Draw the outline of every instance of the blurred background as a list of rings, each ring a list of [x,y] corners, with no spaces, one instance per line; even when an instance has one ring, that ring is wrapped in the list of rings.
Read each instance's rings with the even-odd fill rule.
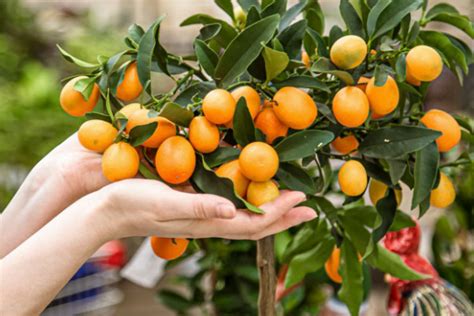
[[[68,116],[60,109],[58,101],[62,78],[74,74],[79,71],[61,58],[55,45],[59,44],[69,52],[87,61],[93,61],[98,54],[108,56],[126,47],[122,40],[129,25],[136,22],[146,28],[157,16],[165,14],[166,18],[161,29],[161,41],[169,51],[179,54],[191,53],[192,41],[200,27],[179,27],[180,22],[190,15],[197,13],[203,13],[225,17],[212,0],[104,0],[100,1],[88,0],[65,1],[55,0],[0,0],[0,210],[4,209],[30,169],[48,152],[77,129],[81,121]],[[432,84],[426,105],[441,107],[453,112],[464,113],[472,117],[474,110],[474,72],[471,66],[470,77],[465,80],[464,87],[459,86],[455,76],[446,69],[440,78]],[[161,315],[174,314],[156,299],[157,289],[174,284],[166,278],[148,290],[126,281],[114,280],[122,295],[116,296],[116,305],[110,313],[114,315]],[[448,243],[458,238],[459,229],[472,229],[472,200],[473,178],[467,181],[464,191],[468,199],[467,210],[462,211],[463,204],[449,215],[437,213],[434,218],[424,218],[424,225],[431,232],[428,236],[430,248],[432,233],[440,230],[442,234],[436,237],[439,244]],[[341,24],[338,8],[339,1],[321,0],[320,4],[327,15],[326,29],[335,24]],[[457,7],[460,12],[472,18],[474,8],[472,0],[452,0],[448,2]],[[376,297],[370,301],[369,315],[384,315],[385,298]],[[451,282],[463,282],[465,274],[458,264],[454,272],[446,268],[446,274],[452,278]],[[434,258],[442,268],[446,256],[441,249],[435,249]],[[142,240],[131,240],[126,243],[129,258]],[[107,248],[105,256],[117,254],[125,256],[122,246]],[[467,264],[472,277],[473,263],[471,239]],[[455,29],[448,29],[461,38],[472,47],[473,41]],[[449,256],[448,261],[463,257],[462,248],[455,259]],[[472,299],[472,281],[467,286]],[[119,268],[126,258],[114,266]],[[433,5],[442,1],[429,1]],[[444,222],[439,225],[439,215]]]

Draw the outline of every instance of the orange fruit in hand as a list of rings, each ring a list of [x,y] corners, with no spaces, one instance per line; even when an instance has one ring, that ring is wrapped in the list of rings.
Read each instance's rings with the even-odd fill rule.
[[[291,128],[298,130],[304,129],[310,126],[316,119],[318,112],[316,104],[309,94],[295,87],[283,87],[275,94],[273,99],[274,103],[273,107],[276,115],[282,123]]]
[[[166,238],[154,236],[150,237],[150,242],[152,249],[156,256],[166,260],[173,260],[183,255],[187,248],[189,243],[188,239],[178,238]]]
[[[442,172],[440,172],[440,179],[439,183],[437,187],[431,191],[430,202],[431,205],[440,208],[446,208],[454,202],[456,195],[455,189],[453,184],[449,178]]]
[[[118,113],[122,114],[123,116],[127,118],[127,119],[131,117],[134,112],[143,108],[141,104],[139,103],[132,103],[123,107],[117,112],[116,117]]]
[[[333,113],[336,119],[341,125],[352,128],[362,125],[366,120],[369,114],[369,102],[366,95],[359,88],[351,86],[347,86],[338,91],[334,97],[332,107]]]
[[[372,203],[375,206],[379,200],[385,197],[388,188],[389,187],[382,182],[374,179],[371,179],[369,187],[369,196]],[[402,193],[401,190],[395,190],[395,195],[397,203],[397,205],[400,205],[402,197]]]
[[[127,143],[123,142],[119,142],[111,145],[107,148],[102,157],[102,170],[105,177],[111,182],[135,177],[139,168],[139,156],[134,147]]]
[[[435,80],[441,73],[443,68],[443,63],[441,57],[438,52],[434,49],[428,46],[424,45],[420,45],[411,49],[408,53],[406,57],[406,65],[407,71],[414,79],[427,82]]]
[[[237,194],[242,197],[245,197],[246,192],[250,181],[241,173],[239,161],[238,159],[225,163],[218,168],[215,172],[219,177],[226,178],[230,179],[233,183],[234,189]]]
[[[443,134],[435,140],[438,146],[438,150],[441,152],[446,152],[450,150],[460,142],[461,136],[461,131],[460,127],[458,123],[451,115],[444,111],[435,109],[429,111],[422,117],[420,121],[428,128],[439,131]]]
[[[133,62],[128,65],[126,70],[122,81],[117,87],[116,94],[117,98],[121,99],[123,101],[130,101],[135,99],[139,97],[143,89],[139,79],[137,68],[137,62]]]
[[[364,77],[360,77],[357,83],[356,87],[360,89],[364,92],[366,92],[366,88],[368,83],[370,80],[370,78]]]
[[[193,118],[189,126],[189,139],[194,148],[198,151],[202,153],[208,153],[212,152],[217,149],[220,139],[219,130],[216,125],[210,122],[203,116],[198,116]]]
[[[345,162],[339,171],[338,178],[339,185],[343,193],[349,196],[358,196],[362,194],[365,190],[367,186],[367,174],[364,166],[358,161],[354,160],[349,161]]]
[[[346,155],[356,150],[359,146],[359,142],[355,136],[354,135],[351,135],[343,137],[338,137],[331,142],[332,147],[342,155]]]
[[[202,110],[206,118],[211,122],[215,124],[224,124],[230,122],[233,118],[234,113],[236,105],[236,101],[232,95],[232,94],[225,90],[221,89],[214,89],[207,94],[204,98],[202,104]]]
[[[93,151],[99,152],[103,152],[111,145],[112,145],[117,135],[118,131],[111,123],[101,120],[94,119],[84,122],[80,127],[78,131],[78,138],[81,144],[86,148]]]
[[[366,94],[369,100],[371,110],[376,114],[384,116],[394,111],[398,104],[399,100],[399,90],[396,82],[392,77],[388,76],[385,84],[379,87],[375,85],[375,77],[372,78],[367,85],[366,90]]]
[[[246,101],[247,106],[253,120],[256,117],[260,108],[260,104],[261,102],[260,97],[257,91],[253,88],[249,86],[242,86],[232,91],[231,94],[236,102],[238,102],[241,97],[244,97]]]
[[[154,132],[142,145],[149,148],[158,148],[163,142],[163,141],[172,136],[176,135],[176,127],[174,123],[163,117],[158,116],[150,117],[150,110],[146,109],[141,109],[134,111],[128,120],[126,128],[128,134],[134,127],[146,125],[153,122],[157,122],[158,124]]]
[[[245,177],[253,181],[262,182],[270,180],[277,172],[279,165],[279,160],[278,155],[274,149],[268,144],[261,142],[253,142],[244,147],[239,156],[239,162],[241,170]]]
[[[328,260],[326,261],[325,266],[325,270],[328,276],[333,282],[338,283],[342,283],[342,278],[340,274],[339,275],[340,257],[340,249],[338,248],[334,248]]]
[[[250,182],[247,191],[247,201],[252,204],[256,206],[260,206],[264,204],[272,201],[276,199],[280,194],[279,190],[276,184],[271,180],[263,182]]]
[[[196,163],[196,158],[194,149],[187,139],[181,136],[172,136],[164,141],[158,149],[155,158],[155,164],[157,172],[162,179],[168,183],[173,184],[179,184],[188,180],[192,175],[194,171]]]
[[[360,37],[353,35],[348,35],[340,38],[334,43],[330,50],[330,58],[333,64],[334,64],[339,68],[347,70],[355,68],[359,66],[364,60],[367,54],[367,45],[364,40]]]
[[[64,111],[70,115],[78,117],[83,116],[87,113],[92,111],[96,105],[99,99],[100,93],[98,85],[95,83],[90,96],[88,100],[85,100],[82,94],[74,89],[74,85],[80,80],[88,77],[83,76],[79,76],[70,80],[63,88],[60,95],[60,104]]]
[[[286,136],[288,132],[288,127],[281,122],[276,115],[272,107],[264,107],[262,111],[258,115],[255,120],[255,127],[261,130],[266,136],[266,142],[270,144],[277,138]]]
[[[301,59],[302,63],[307,67],[305,68],[310,68],[311,64],[311,61],[309,56],[306,51],[302,51],[302,54]]]

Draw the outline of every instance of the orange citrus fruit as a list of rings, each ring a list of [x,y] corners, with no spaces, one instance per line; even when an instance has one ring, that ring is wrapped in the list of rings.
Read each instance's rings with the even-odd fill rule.
[[[143,108],[141,104],[139,103],[131,103],[121,108],[117,113],[119,113],[121,114],[128,119],[128,118],[132,117],[131,116],[134,112]]]
[[[328,276],[333,282],[338,283],[342,283],[342,278],[340,274],[339,275],[340,257],[340,249],[335,247],[332,252],[328,260],[326,261],[325,266],[325,270]]]
[[[340,38],[335,42],[331,48],[330,53],[330,58],[333,64],[334,64],[339,68],[347,70],[355,68],[359,66],[364,60],[367,55],[367,45],[364,40],[360,37],[353,35],[348,35]]]
[[[306,51],[302,51],[302,54],[301,59],[303,63],[306,67],[306,68],[310,68],[311,64],[311,61],[309,56]]]
[[[364,92],[366,92],[366,88],[368,83],[370,80],[370,78],[366,77],[360,77],[357,83],[356,87],[360,89]]]
[[[139,168],[139,156],[134,147],[127,143],[123,142],[120,142],[113,144],[106,149],[102,157],[102,170],[105,177],[111,182],[135,177]]]
[[[245,177],[253,181],[262,182],[270,180],[277,172],[279,165],[279,160],[278,155],[274,149],[268,144],[261,142],[253,142],[244,147],[239,156],[239,162],[241,170]]]
[[[86,148],[93,151],[99,152],[103,152],[111,145],[112,145],[117,135],[118,131],[111,123],[101,120],[94,119],[84,122],[80,127],[78,131],[78,138],[81,144]]]
[[[173,184],[179,184],[188,180],[192,175],[194,171],[196,163],[196,158],[194,149],[187,139],[181,136],[173,136],[167,139],[159,146],[155,159],[155,165],[158,173],[161,178],[168,183]]]
[[[236,105],[236,101],[233,97],[232,94],[225,90],[221,89],[214,89],[207,94],[204,98],[202,104],[202,110],[206,118],[211,122],[215,124],[224,124],[230,122],[233,118],[234,113]]]
[[[398,104],[399,100],[399,90],[396,82],[392,77],[388,76],[386,81],[384,85],[380,87],[375,85],[375,77],[372,78],[367,85],[366,89],[366,93],[369,100],[371,111],[379,115],[386,115],[394,111]]]
[[[389,187],[382,182],[374,179],[371,179],[369,187],[369,196],[372,203],[375,206],[379,200],[385,197],[388,188]],[[395,190],[395,195],[398,206],[401,202],[402,196],[402,194],[401,190]]]
[[[283,87],[275,94],[273,99],[274,103],[273,107],[276,115],[282,123],[291,128],[298,130],[302,130],[310,126],[316,119],[318,112],[316,104],[309,94],[295,87]]]
[[[451,115],[444,111],[435,109],[429,111],[422,117],[420,121],[428,128],[439,131],[443,134],[435,140],[437,144],[440,152],[446,152],[450,150],[460,142],[461,136],[461,131],[460,127],[458,123]]]
[[[412,85],[415,86],[419,86],[421,85],[421,81],[417,79],[412,75],[408,69],[406,71],[406,81]]]
[[[427,82],[435,80],[441,74],[443,67],[443,63],[441,57],[438,52],[434,49],[428,46],[424,45],[420,45],[411,49],[408,53],[406,57],[406,61],[407,73],[410,73],[413,78],[417,80]]]
[[[266,142],[270,144],[277,138],[286,136],[288,132],[288,127],[281,122],[276,115],[272,107],[264,107],[262,111],[258,115],[255,120],[255,127],[261,130],[266,136]]]
[[[353,135],[347,135],[349,136],[341,137],[336,137],[331,144],[334,149],[343,155],[346,155],[356,150],[357,150],[358,146],[359,146],[359,142],[355,136]]]
[[[251,115],[252,119],[253,119],[257,116],[260,106],[261,101],[258,92],[253,88],[249,86],[242,86],[232,91],[231,94],[236,102],[238,102],[241,97],[244,97],[246,101],[247,107]]]
[[[242,197],[245,197],[246,192],[250,181],[241,173],[239,161],[238,159],[225,163],[218,168],[215,172],[219,177],[226,178],[230,179],[233,183],[234,189],[237,194]]]
[[[247,201],[252,204],[256,206],[260,206],[264,204],[272,201],[276,199],[279,195],[279,190],[277,186],[273,181],[269,180],[264,182],[250,182],[247,191]]]
[[[354,160],[349,161],[345,162],[339,171],[338,178],[339,185],[343,193],[349,196],[358,196],[362,194],[365,190],[367,186],[367,174],[364,166],[358,161]]]
[[[142,145],[149,148],[157,148],[161,145],[163,141],[172,136],[176,135],[176,127],[174,123],[163,117],[158,116],[150,117],[150,110],[146,109],[141,109],[135,111],[128,120],[126,128],[127,134],[135,127],[149,124],[153,122],[158,122],[157,126],[154,132]]]
[[[189,243],[188,239],[178,238],[167,238],[152,236],[150,239],[152,249],[156,256],[166,260],[173,260],[183,255],[187,248]]]
[[[130,101],[135,99],[139,97],[143,89],[139,79],[137,68],[137,63],[133,62],[127,66],[122,82],[117,86],[116,94],[117,98],[118,98],[124,101]]]
[[[88,77],[83,76],[79,76],[70,80],[63,88],[60,95],[60,104],[64,111],[70,115],[78,117],[83,116],[87,113],[92,111],[96,105],[99,99],[100,94],[98,85],[95,83],[90,96],[88,100],[85,100],[82,94],[74,89],[74,85],[80,80]]]
[[[449,206],[454,202],[456,195],[455,189],[453,184],[449,178],[442,172],[440,172],[440,179],[439,183],[437,187],[431,191],[430,202],[431,205],[440,208],[445,208]]]
[[[341,125],[352,128],[362,125],[366,120],[369,114],[369,101],[363,91],[356,87],[351,86],[347,86],[338,91],[334,97],[333,102],[333,113],[336,119]]]
[[[198,151],[202,153],[208,153],[212,152],[217,149],[220,139],[219,130],[216,125],[210,122],[203,116],[198,116],[193,118],[189,126],[189,139],[194,148]]]

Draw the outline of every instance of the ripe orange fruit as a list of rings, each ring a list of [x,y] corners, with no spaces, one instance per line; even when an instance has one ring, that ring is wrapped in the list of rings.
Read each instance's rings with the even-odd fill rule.
[[[260,106],[261,101],[258,92],[253,88],[249,86],[242,86],[232,91],[231,94],[236,102],[238,102],[241,97],[244,97],[248,108],[252,118],[253,119],[257,116]]]
[[[347,70],[355,68],[359,66],[364,60],[367,54],[367,45],[364,40],[360,37],[353,35],[348,35],[340,38],[335,42],[331,48],[330,53],[330,58],[333,64],[334,64],[339,68]]]
[[[388,114],[392,112],[397,107],[399,100],[399,90],[397,84],[393,78],[389,76],[385,84],[379,87],[375,85],[375,77],[372,78],[367,85],[366,89],[366,93],[369,100],[371,110],[375,113],[383,116]]]
[[[372,203],[375,206],[379,200],[385,197],[388,187],[383,182],[373,179],[371,179],[369,187],[369,196]],[[402,198],[402,194],[401,190],[395,190],[395,195],[397,203],[397,205],[400,205]]]
[[[88,100],[85,100],[82,94],[74,89],[74,85],[80,80],[88,77],[83,76],[79,76],[70,80],[63,88],[60,95],[60,104],[64,111],[70,115],[78,117],[83,116],[87,113],[92,111],[96,105],[99,99],[100,94],[98,85],[95,83],[90,96]]]
[[[316,104],[312,98],[304,91],[294,87],[283,87],[276,93],[273,99],[274,101],[274,109],[275,113],[281,122],[282,122],[287,126],[297,130],[301,130],[307,128],[313,123],[317,116],[318,112]]]
[[[302,54],[301,59],[303,63],[306,67],[306,68],[310,68],[311,64],[311,61],[309,56],[306,51],[302,51]]]
[[[134,147],[127,143],[123,142],[119,142],[111,145],[105,151],[102,157],[102,170],[105,177],[111,182],[135,177],[139,168],[139,156]]]
[[[421,81],[417,79],[412,75],[408,69],[406,71],[406,81],[412,85],[415,86],[419,86],[421,85]]]
[[[453,184],[449,178],[442,172],[440,172],[440,180],[437,188],[431,191],[430,202],[431,205],[440,208],[446,208],[454,202],[456,195],[455,189]]]
[[[433,129],[441,132],[443,134],[435,140],[437,144],[440,152],[446,152],[450,150],[460,142],[461,136],[461,130],[459,125],[457,121],[449,114],[444,111],[435,109],[429,111],[419,120],[428,128]]]
[[[347,86],[338,91],[334,97],[332,109],[336,119],[341,125],[352,128],[362,125],[366,120],[369,114],[369,101],[363,91],[356,87],[351,86]]]
[[[134,127],[139,126],[146,125],[153,122],[157,122],[158,124],[154,132],[142,145],[149,148],[158,148],[163,142],[163,141],[172,136],[176,135],[176,127],[174,123],[163,117],[157,116],[153,117],[149,117],[150,110],[146,109],[140,109],[133,112],[133,114],[129,117],[126,128],[128,134]]]
[[[155,166],[160,177],[165,181],[171,184],[179,184],[188,180],[192,175],[194,171],[196,163],[196,158],[194,149],[187,139],[181,136],[172,136],[164,141],[158,149],[155,159]]]
[[[250,182],[247,191],[247,201],[252,204],[256,206],[260,206],[264,204],[272,201],[276,199],[279,195],[279,190],[277,186],[273,181],[269,180],[264,182]]]
[[[126,118],[130,118],[133,113],[143,108],[141,104],[139,103],[131,103],[121,108],[117,113],[119,113],[126,117]]]
[[[250,181],[241,173],[239,161],[238,159],[225,163],[218,168],[215,172],[219,177],[228,178],[233,182],[235,192],[241,197],[245,197],[246,192]]]
[[[214,89],[207,94],[204,98],[202,104],[202,110],[206,118],[211,122],[215,124],[224,124],[230,122],[233,118],[234,113],[236,105],[236,101],[233,97],[232,94],[225,90],[221,89]]]
[[[420,45],[411,49],[408,53],[406,57],[406,61],[407,73],[410,73],[416,80],[423,81],[427,82],[435,80],[441,73],[443,68],[443,63],[441,57],[438,52],[434,49],[428,46],[424,45]]]
[[[242,173],[250,180],[258,182],[262,182],[270,180],[277,172],[279,165],[279,160],[278,155],[274,149],[268,144],[261,142],[253,142],[244,147],[239,156],[239,162]]]
[[[287,135],[288,131],[288,127],[281,122],[276,115],[272,107],[265,107],[258,115],[255,120],[255,127],[261,130],[266,136],[266,143],[272,144],[275,139],[279,137],[283,137]]]
[[[333,282],[338,283],[342,283],[342,278],[340,274],[339,275],[340,257],[340,249],[335,247],[328,260],[326,261],[325,266],[325,270],[328,276]]]
[[[349,161],[345,162],[339,171],[338,178],[339,185],[343,193],[349,196],[358,196],[362,194],[365,190],[367,186],[367,174],[364,166],[358,161],[354,160]]]
[[[219,131],[216,125],[210,122],[203,116],[198,116],[193,118],[189,126],[189,139],[194,148],[198,151],[202,153],[209,153],[214,151],[218,147],[220,139]]]
[[[80,127],[78,131],[78,138],[81,144],[86,148],[93,151],[99,152],[103,152],[111,145],[112,145],[117,135],[118,131],[111,123],[104,121],[95,119],[84,122]]]
[[[360,89],[364,92],[366,92],[366,88],[368,83],[370,80],[370,78],[366,77],[360,77],[356,86],[356,87]]]
[[[156,256],[166,260],[173,260],[183,255],[187,248],[189,243],[188,239],[178,238],[165,238],[154,236],[150,237],[150,242],[152,249]]]
[[[331,144],[334,149],[343,155],[346,155],[356,150],[359,146],[359,142],[355,136],[353,135],[348,135],[350,136],[340,137],[336,137]]]
[[[136,61],[128,65],[126,70],[122,81],[117,87],[116,93],[116,97],[124,101],[130,101],[135,99],[139,97],[143,89],[138,76],[137,65]]]

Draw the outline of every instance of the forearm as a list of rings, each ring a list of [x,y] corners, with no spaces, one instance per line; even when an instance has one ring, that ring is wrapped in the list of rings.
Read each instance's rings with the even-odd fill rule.
[[[112,221],[105,217],[106,212],[101,212],[103,204],[99,193],[86,196],[79,200],[64,211],[8,255],[0,261],[0,315],[26,315],[39,314],[55,296],[84,262],[106,241],[115,237],[112,233],[113,229],[109,226]]]

